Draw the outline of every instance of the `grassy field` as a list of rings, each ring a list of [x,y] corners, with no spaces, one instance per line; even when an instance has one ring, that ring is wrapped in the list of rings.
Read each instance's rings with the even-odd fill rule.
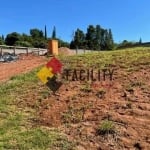
[[[61,123],[56,126],[48,122],[47,124],[42,122],[40,118],[39,112],[44,109],[51,109],[50,101],[52,97],[55,99],[53,93],[44,85],[40,82],[36,75],[36,74],[39,69],[39,67],[31,72],[12,77],[11,77],[9,81],[0,84],[0,149],[15,149],[24,150],[28,149],[43,150],[47,149],[54,150],[58,149],[63,150],[79,149],[84,147],[80,142],[80,140],[73,136],[71,138],[68,133],[64,131],[64,128],[70,128],[70,125],[78,123],[85,122],[81,116],[80,112],[81,108],[77,113],[74,105],[74,112],[72,107],[67,107],[68,110],[64,113],[62,118]],[[147,69],[149,72],[150,60],[150,48],[140,48],[131,49],[91,53],[87,54],[72,56],[59,56],[59,59],[63,62],[66,68],[78,68],[82,67],[87,68],[95,68],[93,67],[103,68],[107,66],[113,67],[119,70],[116,74],[115,77],[120,79],[120,81],[123,80],[122,76],[127,77],[141,70]],[[150,86],[144,79],[136,82],[128,82],[122,86],[126,91],[130,91],[134,90],[134,86],[140,86],[146,93],[150,88]],[[97,122],[101,122],[97,119],[96,126],[101,133],[107,133],[107,128],[109,128],[108,131],[113,128],[115,124],[111,122],[101,124],[105,127],[101,127]],[[79,91],[77,95],[71,95],[71,100],[78,99],[76,100],[80,101],[80,96],[79,95],[83,92]],[[130,107],[134,106],[133,102],[128,99],[126,103]],[[83,85],[77,84],[78,89],[85,89]],[[100,144],[98,143],[93,149],[99,148]],[[64,97],[61,98],[67,102],[68,97]],[[63,83],[70,87],[72,83]],[[90,103],[87,107],[84,107],[84,111],[90,107]],[[124,145],[123,144],[117,149],[121,149]],[[58,94],[62,94],[61,88]],[[87,96],[84,95],[83,98],[87,99]],[[47,102],[49,99],[49,104],[47,107]],[[104,136],[104,134],[101,134],[97,136]],[[148,106],[149,106],[148,100],[146,102]],[[90,94],[90,90],[86,93]],[[106,148],[110,148],[108,144]],[[147,109],[148,113],[149,116],[149,109]],[[75,122],[73,117],[77,120]],[[147,118],[147,122],[150,121]],[[139,146],[136,142],[137,145],[134,147]],[[91,97],[96,98],[92,95]],[[68,104],[72,104],[71,102]],[[89,142],[87,139],[87,143]],[[113,109],[112,112],[113,115]]]
[[[1,94],[0,101],[0,149],[19,149],[23,150],[30,149],[55,149],[59,148],[63,150],[70,149],[73,145],[73,143],[68,141],[65,135],[60,133],[59,129],[53,128],[47,128],[43,126],[41,126],[37,123],[36,122],[37,115],[36,114],[36,106],[30,107],[22,107],[18,107],[19,103],[21,99],[21,96],[28,92],[29,96],[31,94],[29,93],[38,92],[34,94],[39,94],[43,99],[44,93],[39,88],[38,80],[36,76],[36,73],[38,69],[35,70],[29,73],[13,77],[6,83],[1,84],[0,87],[0,96]],[[43,87],[47,92],[48,94],[48,89],[45,89],[45,87]],[[29,98],[30,100],[30,97],[26,97]],[[43,95],[41,95],[42,92]]]

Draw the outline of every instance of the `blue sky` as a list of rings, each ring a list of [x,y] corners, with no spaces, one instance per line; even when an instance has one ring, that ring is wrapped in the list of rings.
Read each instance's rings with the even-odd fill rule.
[[[139,41],[141,36],[143,42],[150,41],[150,0],[71,0],[26,0],[22,1],[18,0],[5,0],[1,1],[0,18],[0,35],[7,35],[7,34],[15,31],[21,33],[25,33],[29,34],[29,30],[32,28],[36,28],[44,30],[45,24],[47,27],[48,36],[50,37],[52,33],[53,27],[56,26],[57,37],[58,37],[66,41],[71,41],[73,32],[78,28],[86,32],[88,25],[95,25],[99,24],[104,28],[111,28],[115,42],[120,42],[124,40],[135,41]]]

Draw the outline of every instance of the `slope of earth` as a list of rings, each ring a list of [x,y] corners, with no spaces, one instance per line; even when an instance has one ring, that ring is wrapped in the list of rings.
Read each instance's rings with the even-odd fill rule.
[[[68,150],[72,149],[83,150],[126,150],[130,149],[137,150],[146,150],[150,149],[150,65],[150,49],[146,48],[136,48],[134,49],[121,50],[115,51],[94,53],[83,55],[64,57],[59,57],[64,65],[64,69],[70,69],[74,70],[69,73],[69,81],[62,79],[63,84],[55,94],[39,81],[36,76],[36,70],[28,74],[14,77],[0,87],[0,93],[2,97],[0,101],[0,119],[2,120],[0,124],[0,129],[4,129],[0,133],[0,148],[20,149],[18,148],[27,149],[53,149]],[[90,76],[90,79],[94,77],[100,77],[98,81],[80,81],[80,70],[90,70],[93,69],[93,75]],[[108,71],[113,71],[112,80],[110,80],[110,75]],[[78,70],[75,75],[74,69]],[[101,72],[96,72],[98,68]],[[40,146],[38,144],[40,138]]]

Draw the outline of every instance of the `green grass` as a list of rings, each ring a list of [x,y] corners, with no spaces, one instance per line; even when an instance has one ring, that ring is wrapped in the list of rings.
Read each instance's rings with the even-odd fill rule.
[[[57,131],[53,130],[47,131],[49,130],[38,128],[34,128],[36,129],[32,129],[18,132],[10,131],[8,134],[8,132],[2,135],[0,139],[0,148],[3,149],[18,149],[22,150],[31,149],[39,150],[52,149],[60,148],[62,150],[67,150],[72,148],[72,146],[75,146],[70,142],[68,142],[67,138],[63,135],[62,135]]]
[[[150,61],[148,61],[150,57],[150,48],[140,47],[136,47],[138,48],[132,48],[124,50],[105,51],[95,52],[80,55],[70,56],[62,56],[61,59],[64,62],[73,62],[77,64],[81,64],[86,68],[90,67],[94,67],[96,66],[100,68],[102,68],[106,66],[107,65],[119,65],[124,68],[128,70],[130,66],[131,68],[133,65],[140,64],[150,65]],[[68,66],[74,66],[72,63]]]
[[[43,99],[48,96],[49,92],[47,88],[43,85],[43,90],[39,84],[38,79],[36,75],[36,72],[40,69],[38,68],[26,74],[22,74],[17,76],[11,77],[11,78],[8,82],[0,84],[0,96],[1,94],[0,101],[0,149],[15,149],[24,150],[28,149],[39,150],[52,149],[50,150],[56,149],[65,150],[69,150],[74,149],[71,147],[75,147],[73,143],[68,140],[65,135],[62,135],[60,131],[56,130],[53,129],[53,130],[34,125],[31,120],[35,118],[36,120],[36,112],[37,111],[32,108],[22,107],[24,108],[18,107],[17,102],[22,101],[22,97],[24,97],[31,98],[26,96],[33,92],[38,93],[41,95],[41,99]]]
[[[107,120],[103,120],[99,126],[97,130],[97,133],[100,135],[113,134],[116,132],[115,124],[111,121]]]
[[[74,109],[72,108],[70,109],[66,112],[63,113],[62,116],[63,123],[67,124],[74,123],[78,123],[84,120],[83,119],[84,110],[80,109]]]
[[[49,97],[51,93],[49,89],[44,85],[40,82],[36,75],[37,71],[41,68],[37,68],[29,73],[11,77],[9,81],[0,84],[0,149],[19,149],[24,150],[28,149],[39,150],[51,149],[70,150],[75,147],[74,143],[69,141],[66,136],[62,134],[59,130],[47,128],[45,128],[33,122],[32,120],[37,119],[36,109],[39,101],[43,101],[45,98]],[[60,58],[62,62],[74,62],[67,65],[67,66],[72,68],[82,66],[85,68],[92,67],[96,67],[103,68],[106,66],[113,65],[120,68],[125,69],[125,71],[129,70],[131,73],[136,70],[138,70],[140,65],[148,67],[150,64],[150,48],[132,48],[134,49],[120,50],[104,52],[95,52],[81,55],[69,56],[68,57],[64,56]],[[63,114],[64,120],[66,122],[78,122],[82,121],[84,111],[81,109],[77,110],[75,109],[67,112]],[[113,122],[105,121],[100,124],[99,129],[99,133],[113,133],[115,130],[115,126]],[[31,99],[30,95],[35,101],[36,107],[24,106],[20,106],[19,104]],[[87,92],[92,90],[87,83],[85,86],[81,86],[81,90]],[[136,86],[140,86],[144,84],[143,82],[141,83],[139,82],[134,84],[132,88]],[[99,94],[103,94],[103,91],[99,91],[98,95]],[[72,114],[72,116],[69,115]]]

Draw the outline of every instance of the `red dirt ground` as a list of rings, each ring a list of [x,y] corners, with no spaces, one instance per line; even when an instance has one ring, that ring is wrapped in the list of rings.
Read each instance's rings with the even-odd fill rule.
[[[37,109],[37,119],[35,124],[42,125],[50,127],[56,127],[66,135],[70,140],[75,141],[78,150],[150,150],[150,77],[149,75],[150,71],[149,64],[140,64],[131,66],[129,67],[135,70],[131,71],[131,70],[128,71],[120,65],[116,66],[116,71],[113,78],[112,85],[110,88],[102,86],[102,82],[98,83],[99,88],[91,88],[90,90],[86,89],[83,83],[79,81],[73,82],[65,82],[58,91],[55,95],[49,92],[45,86],[41,82],[37,83],[38,88],[32,88],[32,92],[29,93],[27,92],[22,95],[18,95],[18,99],[20,99],[18,106],[23,108],[29,106]],[[0,74],[0,80],[8,79],[10,77],[19,73],[28,71],[37,66],[41,65],[45,63],[45,59],[42,57],[31,56],[27,57],[25,56],[21,59],[19,61],[5,64],[0,64],[2,70]],[[103,120],[110,120],[114,122],[116,131],[115,134],[106,135],[102,136],[97,134],[98,125],[99,126]],[[103,96],[103,90],[105,93]]]
[[[149,150],[150,148],[150,94],[149,90],[150,84],[150,78],[149,74],[150,70],[149,66],[139,65],[140,69],[133,72],[126,72],[123,68],[119,67],[114,75],[114,81],[112,81],[112,86],[109,88],[104,86],[100,83],[98,83],[99,88],[93,88],[89,91],[81,88],[83,83],[79,81],[74,82],[64,83],[56,94],[55,96],[51,93],[45,93],[46,89],[45,86],[38,82],[39,88],[35,89],[32,93],[23,95],[20,98],[20,102],[18,106],[22,105],[22,107],[29,106],[35,108],[37,107],[37,120],[35,121],[41,125],[52,127],[56,127],[62,131],[69,139],[76,142],[78,146],[77,147],[78,150]],[[97,128],[103,120],[108,120],[106,119],[114,121],[117,132],[115,134],[111,135],[102,136],[97,134]],[[42,93],[43,98],[39,98],[39,92]],[[102,95],[100,89],[106,93]],[[103,85],[107,83],[104,81]],[[37,102],[39,105],[37,106]]]
[[[1,81],[5,81],[7,80],[11,77],[17,75],[21,73],[25,73],[32,70],[32,69],[37,67],[46,63],[46,60],[44,56],[38,56],[30,54],[27,56],[26,54],[22,54],[19,56],[19,60],[11,62],[6,63],[2,63],[1,61],[0,66],[0,83]],[[63,47],[59,49],[60,54],[66,55],[70,55],[75,54],[70,49]]]
[[[53,126],[58,127],[71,139],[76,140],[79,144],[78,150],[115,150],[148,150],[150,146],[150,95],[149,90],[150,82],[150,77],[148,74],[149,70],[148,68],[143,70],[138,71],[134,74],[124,75],[118,71],[115,76],[115,81],[113,82],[113,86],[109,88],[103,87],[99,84],[106,93],[102,98],[98,89],[93,89],[89,92],[80,90],[81,83],[73,82],[62,86],[56,96],[51,95],[49,98],[41,102],[40,111],[41,123],[48,126]],[[115,123],[116,128],[118,132],[114,135],[106,136],[101,136],[97,135],[96,130],[101,122],[101,121],[106,119],[111,120]],[[142,80],[143,86],[139,85],[135,85],[131,91],[126,86],[133,83],[137,83]]]
[[[5,81],[9,79],[11,77],[17,75],[21,73],[25,73],[32,70],[34,68],[44,64],[46,61],[45,57],[43,56],[37,56],[30,54],[28,56],[24,54],[23,54],[19,56],[19,60],[11,62],[5,63],[0,63],[0,81]]]

